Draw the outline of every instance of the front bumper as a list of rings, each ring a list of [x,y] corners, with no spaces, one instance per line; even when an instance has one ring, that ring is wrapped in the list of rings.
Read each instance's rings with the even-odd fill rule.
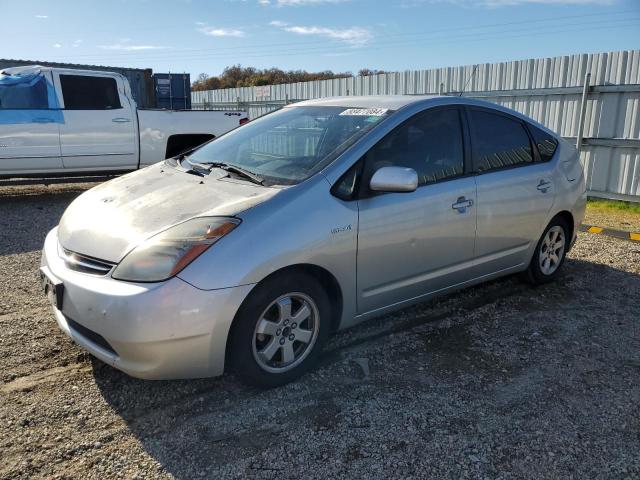
[[[70,270],[58,254],[57,228],[46,236],[41,263],[42,270],[63,282],[62,309],[52,307],[59,327],[78,344],[103,361],[135,377],[150,379],[194,378],[216,376],[223,373],[227,337],[235,313],[253,286],[249,285],[213,290],[200,290],[176,277],[164,282],[147,284],[118,281],[108,276],[97,276]]]

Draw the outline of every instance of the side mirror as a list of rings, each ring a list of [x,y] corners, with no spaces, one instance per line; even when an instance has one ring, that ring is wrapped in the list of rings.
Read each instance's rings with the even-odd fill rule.
[[[392,166],[384,167],[377,170],[372,177],[370,183],[370,189],[374,191],[383,192],[411,192],[415,191],[418,185],[418,176],[416,171],[411,168]]]

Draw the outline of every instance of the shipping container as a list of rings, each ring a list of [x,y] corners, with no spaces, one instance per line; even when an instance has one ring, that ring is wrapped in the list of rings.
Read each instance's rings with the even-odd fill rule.
[[[186,110],[191,109],[191,90],[190,75],[185,73],[155,73],[153,76],[154,87],[156,102],[156,108],[175,110]]]

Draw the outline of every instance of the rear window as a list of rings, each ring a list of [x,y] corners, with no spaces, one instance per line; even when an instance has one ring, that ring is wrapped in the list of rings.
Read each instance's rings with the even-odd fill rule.
[[[481,110],[470,110],[472,125],[472,144],[474,164],[475,169],[480,172],[505,168],[532,163],[533,159],[532,149],[529,137],[522,123],[519,121],[500,114],[496,114]]]
[[[536,145],[542,162],[550,161],[553,157],[558,145],[558,141],[553,136],[534,126],[529,124],[528,127]]]
[[[18,76],[6,75],[0,75],[0,109],[49,109],[47,87],[47,83],[44,77],[38,76],[22,79]]]
[[[65,108],[67,109],[90,110],[99,110],[118,109],[121,108],[116,79],[107,77],[98,77],[74,75],[60,75],[60,79]]]

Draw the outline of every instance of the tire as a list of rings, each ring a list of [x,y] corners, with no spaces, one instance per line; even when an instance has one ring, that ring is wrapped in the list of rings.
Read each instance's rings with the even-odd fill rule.
[[[565,221],[561,218],[554,218],[547,227],[539,240],[537,244],[530,264],[525,274],[525,279],[530,283],[534,285],[544,284],[553,281],[558,275],[565,260],[570,241],[568,234],[569,230]]]
[[[248,383],[264,388],[271,388],[288,383],[298,378],[316,365],[323,346],[329,336],[331,321],[331,310],[328,295],[320,283],[308,274],[297,272],[275,276],[257,286],[249,295],[236,314],[230,335],[229,347],[227,357],[232,371],[236,373]]]

